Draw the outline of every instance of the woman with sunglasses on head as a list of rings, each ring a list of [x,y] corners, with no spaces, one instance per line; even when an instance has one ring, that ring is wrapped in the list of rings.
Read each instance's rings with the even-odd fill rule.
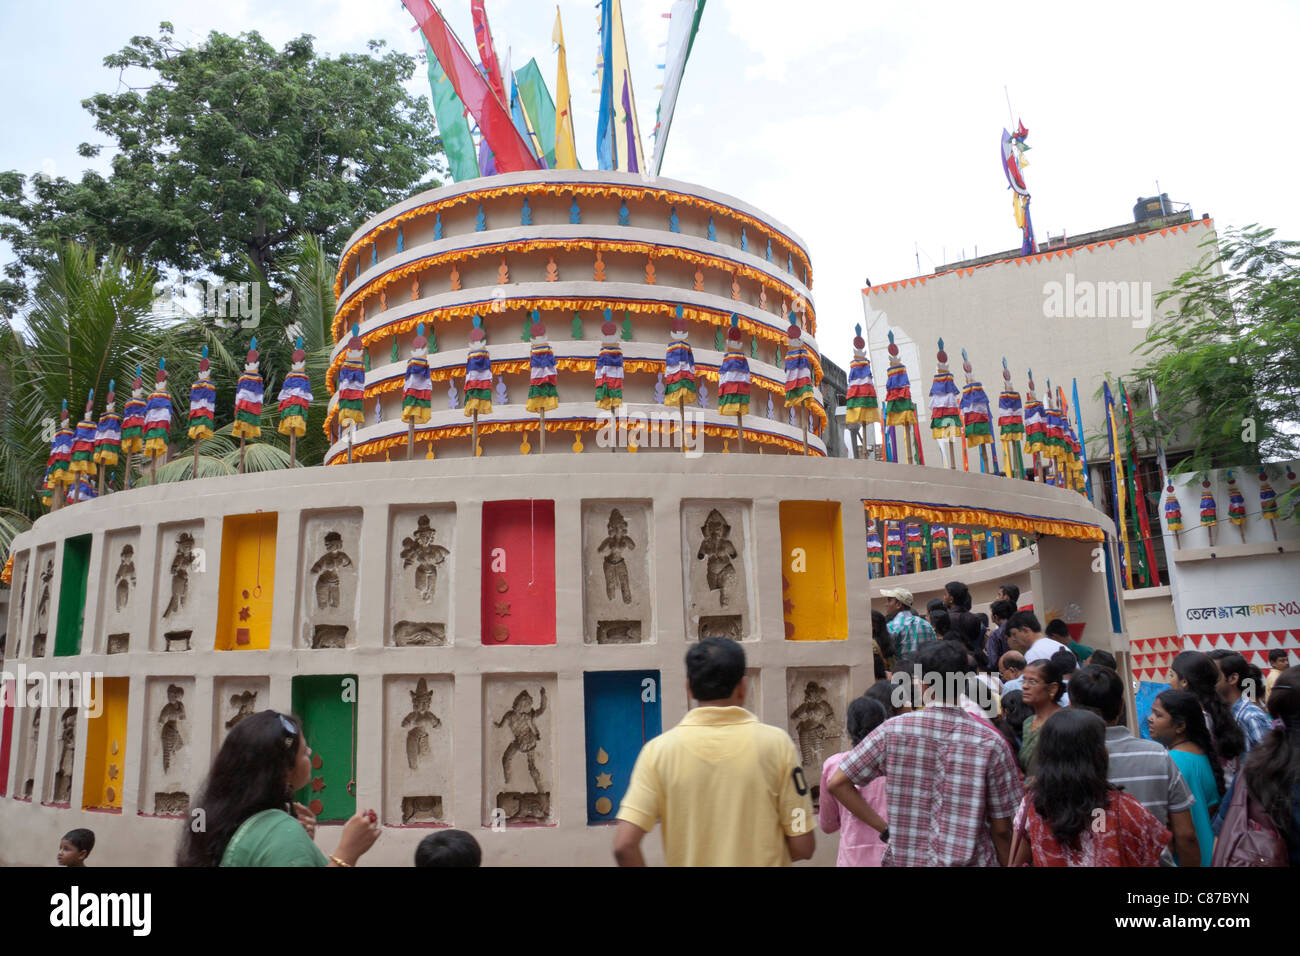
[[[1211,820],[1225,790],[1224,772],[1214,739],[1207,728],[1201,704],[1196,695],[1188,691],[1168,690],[1158,695],[1153,703],[1148,722],[1150,737],[1168,748],[1171,757],[1196,799],[1190,810],[1201,853],[1201,866],[1210,867],[1214,843]]]
[[[178,866],[328,866],[351,867],[377,841],[380,831],[372,813],[363,810],[345,824],[335,855],[327,856],[314,844],[315,819],[305,807],[292,801],[293,792],[311,782],[311,753],[296,719],[269,709],[242,719],[227,736],[191,809],[203,811],[202,826],[197,828],[187,817],[177,857]]]
[[[1021,730],[1021,745],[1019,753],[1021,768],[1028,777],[1033,777],[1037,767],[1037,752],[1040,734],[1045,722],[1054,714],[1061,710],[1060,701],[1065,689],[1060,668],[1050,659],[1039,659],[1028,664],[1023,672],[1021,690],[1023,705],[1034,712],[1024,719]]]

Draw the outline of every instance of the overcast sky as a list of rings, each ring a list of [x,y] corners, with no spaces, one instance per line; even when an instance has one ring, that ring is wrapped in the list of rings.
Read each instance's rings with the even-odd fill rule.
[[[844,364],[854,323],[862,321],[861,288],[865,277],[877,284],[932,271],[937,263],[1018,247],[1019,238],[997,152],[1001,130],[1010,123],[1007,101],[1029,129],[1028,180],[1037,235],[1077,234],[1129,221],[1136,197],[1154,195],[1156,180],[1172,199],[1214,216],[1218,228],[1260,222],[1300,240],[1300,193],[1293,184],[1300,139],[1292,105],[1300,6],[1293,3],[1120,2],[1004,4],[822,0],[709,0],[687,71],[661,173],[734,194],[792,227],[811,248],[822,350]],[[256,30],[277,47],[303,32],[314,35],[319,53],[363,52],[372,37],[414,55],[423,46],[399,0],[266,0],[201,3],[172,0],[66,1],[0,6],[0,88],[7,90],[0,168],[76,177],[91,162],[105,169],[107,157],[84,161],[75,152],[79,142],[103,142],[79,102],[95,92],[116,90],[119,76],[102,62],[136,34],[156,35],[159,21],[171,20],[179,40],[198,44],[212,29],[228,33]],[[580,162],[594,168],[596,13],[592,0],[563,0],[562,8]],[[670,0],[623,0],[642,131],[649,134],[658,98]],[[516,69],[535,56],[553,92],[556,60],[550,40],[556,5],[548,0],[487,0],[500,55],[511,46]],[[468,0],[439,4],[464,42],[474,45]],[[427,81],[419,70],[409,86],[427,98]]]

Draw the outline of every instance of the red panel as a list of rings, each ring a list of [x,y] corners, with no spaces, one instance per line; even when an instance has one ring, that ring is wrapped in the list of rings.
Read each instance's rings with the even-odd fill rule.
[[[556,643],[555,614],[555,535],[554,502],[550,500],[484,502],[483,506],[481,611],[483,644],[539,645]]]
[[[0,730],[0,796],[7,795],[14,715],[14,708],[13,695],[18,692],[16,681],[7,681],[4,686],[4,702],[3,715],[0,719],[2,726]]]

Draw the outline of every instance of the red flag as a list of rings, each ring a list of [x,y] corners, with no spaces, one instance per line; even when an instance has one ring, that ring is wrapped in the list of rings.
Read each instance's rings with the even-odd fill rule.
[[[450,79],[457,94],[475,119],[494,156],[498,172],[528,171],[541,168],[538,160],[514,125],[508,109],[481,75],[473,62],[442,16],[428,0],[403,0],[404,5],[415,19],[439,62]]]
[[[495,50],[485,8],[485,0],[471,0],[471,9],[473,20],[476,44],[480,59],[487,73],[489,83],[497,96],[503,103],[507,102],[502,73]]]

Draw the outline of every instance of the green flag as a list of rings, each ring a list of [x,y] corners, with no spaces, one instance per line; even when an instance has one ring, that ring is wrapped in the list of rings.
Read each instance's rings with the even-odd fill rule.
[[[426,40],[428,75],[437,125],[453,179],[459,181],[480,177],[475,148],[468,123],[465,117],[465,106],[456,93],[453,85]]]
[[[539,141],[543,156],[548,168],[556,169],[556,112],[554,103],[535,60],[531,58],[526,65],[514,73],[520,99],[533,130]]]

